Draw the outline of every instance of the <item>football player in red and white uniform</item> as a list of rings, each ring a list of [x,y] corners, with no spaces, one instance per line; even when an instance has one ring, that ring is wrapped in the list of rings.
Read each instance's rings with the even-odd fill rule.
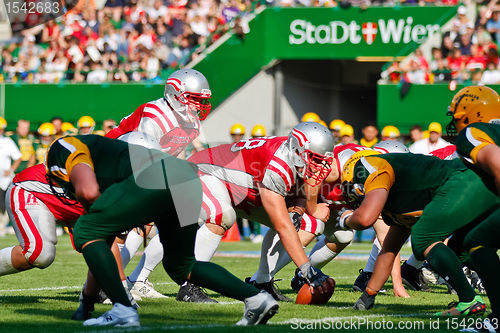
[[[133,113],[122,119],[118,127],[110,131],[106,136],[110,138],[124,139],[128,133],[137,132],[145,133],[154,139],[161,146],[161,150],[179,158],[183,158],[186,147],[191,142],[197,151],[203,148],[196,139],[200,132],[200,121],[207,117],[211,109],[210,99],[211,93],[208,82],[202,73],[195,70],[185,68],[172,73],[166,81],[164,96],[159,99],[146,103],[137,108]],[[149,274],[161,261],[163,257],[163,250],[157,234],[149,233],[151,229],[147,227],[147,232],[151,238],[138,265],[127,279],[131,293],[138,299],[143,298],[159,298],[166,297],[154,289],[152,284],[148,280]],[[128,234],[124,244],[119,243],[122,265],[124,269],[143,242],[143,236],[134,231]],[[200,288],[193,292],[199,296],[200,301],[207,302],[214,301],[204,294]],[[192,286],[185,285],[184,287],[192,290]]]
[[[7,191],[6,202],[7,211],[20,244],[0,250],[0,276],[15,273],[36,267],[42,269],[48,267],[54,260],[56,252],[55,246],[57,242],[56,227],[56,222],[60,221],[68,225],[76,220],[84,211],[82,206],[77,202],[65,197],[61,188],[53,188],[60,194],[59,198],[53,194],[45,176],[46,171],[44,164],[39,164],[25,170],[16,175]]]
[[[211,94],[208,82],[201,72],[191,69],[181,69],[170,75],[166,82],[164,97],[141,105],[131,114],[122,119],[118,126],[105,135],[110,138],[117,138],[129,132],[143,132],[157,140],[161,146],[163,151],[177,157],[185,150],[187,145],[200,135],[200,120],[204,120],[210,112],[211,108],[210,100]]]
[[[338,255],[353,239],[353,230],[336,230],[334,222],[324,224],[325,220],[316,218],[307,213],[318,209],[314,206],[328,205],[330,209],[336,211],[346,206],[342,193],[339,180],[342,170],[348,161],[353,157],[371,154],[400,151],[405,147],[397,143],[388,143],[392,145],[398,145],[398,147],[383,147],[385,143],[374,150],[366,147],[354,144],[336,145],[333,151],[335,158],[334,168],[317,193],[308,193],[307,212],[302,217],[299,235],[303,246],[307,246],[314,238],[323,234],[325,235],[314,247],[309,257],[311,264],[317,267],[321,268]],[[277,272],[290,262],[290,258],[284,250],[279,239],[275,236],[274,240],[263,243],[261,262],[257,271],[250,280],[262,285],[271,282]],[[399,270],[399,266],[395,266],[394,277],[395,293],[399,296],[407,295],[402,285]],[[387,229],[381,219],[375,227],[378,239],[384,239]],[[296,282],[301,279],[294,278],[294,288],[300,288],[301,284]],[[317,196],[320,196],[322,203],[317,204]],[[375,249],[379,240],[375,239],[374,247]]]
[[[195,254],[198,261],[209,261],[215,252],[223,235],[234,223],[236,215],[267,225],[277,232],[291,258],[312,286],[320,286],[328,277],[311,265],[303,249],[297,234],[300,215],[288,212],[285,197],[297,183],[297,179],[302,179],[311,186],[319,185],[330,171],[332,162],[333,138],[327,128],[317,123],[307,122],[295,126],[288,137],[268,137],[243,140],[233,144],[223,145],[194,154],[189,160],[197,164],[200,170],[203,189],[203,202],[200,217],[200,228],[196,237]],[[296,226],[291,219],[295,220]]]

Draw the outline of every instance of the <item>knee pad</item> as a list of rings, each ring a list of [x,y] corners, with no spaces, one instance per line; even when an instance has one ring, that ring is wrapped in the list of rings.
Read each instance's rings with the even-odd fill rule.
[[[198,222],[201,227],[204,223],[209,223],[219,225],[226,230],[230,229],[236,221],[236,212],[232,206],[227,206],[221,205],[223,210],[219,215],[215,216],[207,217],[206,213],[203,210]]]
[[[26,253],[26,256],[31,264],[35,267],[42,269],[43,269],[51,265],[55,258],[56,250],[56,248],[54,244],[48,243],[44,243],[41,251],[37,258],[35,258],[32,262],[33,253],[30,253],[28,258],[28,253]]]
[[[347,230],[343,229],[335,228],[335,225],[332,223],[326,223],[325,226],[324,234],[327,240],[327,241],[338,244],[347,244],[351,243],[354,238],[354,230]]]

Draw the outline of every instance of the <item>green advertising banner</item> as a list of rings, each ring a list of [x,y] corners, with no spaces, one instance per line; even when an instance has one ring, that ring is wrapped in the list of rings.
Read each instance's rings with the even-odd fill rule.
[[[325,9],[315,8],[299,9],[293,8],[285,10],[270,10],[263,13],[267,19],[266,30],[273,31],[273,35],[268,34],[266,40],[267,52],[272,53],[275,58],[286,59],[355,59],[359,57],[387,57],[404,56],[413,51],[416,45],[420,44],[440,31],[441,25],[445,23],[456,14],[456,7],[371,7],[364,9],[352,7],[348,9],[329,8]]]
[[[401,86],[397,84],[379,84],[377,87],[377,124],[380,129],[388,125],[393,125],[398,127],[402,134],[408,134],[409,130],[412,125],[421,125],[425,130],[431,122],[438,122],[442,124],[444,130],[446,124],[448,124],[451,118],[446,115],[448,108],[453,97],[465,85],[458,85],[454,91],[450,90],[448,82],[437,84],[411,85],[406,95],[401,96]],[[500,93],[500,85],[488,85],[493,89]]]
[[[237,35],[225,36],[198,58],[194,68],[204,73],[210,82],[213,94],[213,104],[216,106],[238,89],[266,66],[274,60],[287,59],[353,59],[373,61],[386,61],[393,57],[408,55],[431,35],[439,32],[441,26],[456,15],[456,7],[434,7],[430,6],[418,7],[369,7],[365,9],[354,7],[348,9],[334,8],[268,8],[259,13],[249,24],[250,32],[243,37]]]

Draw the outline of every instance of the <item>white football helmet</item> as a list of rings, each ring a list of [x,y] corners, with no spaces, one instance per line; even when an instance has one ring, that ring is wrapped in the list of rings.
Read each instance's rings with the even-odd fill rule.
[[[293,163],[296,167],[303,169],[297,174],[306,180],[310,185],[315,186],[320,184],[328,175],[331,169],[331,165],[333,161],[333,155],[334,139],[329,129],[319,123],[311,122],[303,122],[294,127],[288,137],[287,141]]]
[[[384,140],[386,141],[381,141],[374,145],[373,149],[382,153],[382,154],[389,153],[408,153],[410,152],[408,148],[403,144],[402,143],[397,141],[398,140]]]
[[[204,120],[210,112],[211,106],[209,99],[211,98],[211,93],[208,82],[203,74],[193,69],[186,68],[177,71],[171,74],[166,81],[164,97],[171,107],[182,115],[188,115],[194,109],[199,119]]]
[[[142,146],[149,149],[154,149],[161,150],[161,147],[158,141],[151,136],[145,133],[141,132],[130,132],[120,136],[118,139],[122,141],[124,141],[130,144],[133,144]]]

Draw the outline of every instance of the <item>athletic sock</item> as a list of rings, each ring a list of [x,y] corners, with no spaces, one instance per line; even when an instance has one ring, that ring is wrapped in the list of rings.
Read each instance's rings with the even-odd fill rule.
[[[131,274],[130,273],[129,279],[132,283],[138,281],[143,282],[147,280],[150,274],[163,259],[163,247],[157,233],[151,240],[147,246],[141,259],[139,263]]]
[[[219,293],[225,296],[240,300],[242,301],[247,298],[255,295],[259,293],[259,290],[253,286],[242,281],[222,267],[209,262],[203,262],[197,261],[194,265],[190,275],[190,282],[198,286],[204,287]]]
[[[457,293],[460,302],[471,302],[476,295],[474,290],[468,282],[462,270],[462,266],[456,254],[448,247],[442,243],[438,243],[430,250],[426,258],[428,261],[432,269],[447,281],[454,289]]]
[[[489,297],[492,311],[496,316],[500,316],[500,286],[499,282],[500,270],[500,261],[495,248],[486,247],[482,247],[470,253],[472,261],[479,276],[480,277]]]
[[[216,234],[209,230],[206,224],[203,224],[198,230],[196,235],[195,248],[195,256],[197,261],[203,261],[207,262],[211,260],[216,251],[223,236]]]
[[[132,306],[129,299],[122,284],[115,259],[108,245],[105,241],[96,241],[89,244],[81,250],[89,268],[99,285],[114,304],[119,303],[125,306]]]
[[[414,255],[412,254],[406,262],[406,264],[407,264],[417,269],[420,269],[422,266],[424,262],[425,261],[420,261],[416,259]]]
[[[268,230],[263,240],[261,247],[261,254],[258,271],[252,276],[251,281],[256,281],[256,283],[265,283],[271,281],[278,272],[285,266],[291,262],[291,259],[284,247],[284,246],[277,232],[273,230]]]
[[[280,239],[278,233],[274,230],[270,229],[266,234],[263,239],[261,246],[261,253],[258,270],[252,278],[252,281],[256,281],[256,283],[265,283],[271,281],[272,277],[270,271],[275,268],[278,260],[279,255],[277,253],[275,254],[274,250],[277,245],[279,249]]]
[[[122,258],[122,264],[123,268],[125,268],[133,257],[143,242],[143,237],[136,232],[135,230],[131,230],[128,234],[124,244],[123,248],[120,249],[120,253]]]
[[[381,245],[377,238],[375,237],[369,257],[364,269],[365,272],[373,272],[375,263],[381,249]]]
[[[19,271],[13,267],[12,263],[11,254],[14,247],[14,246],[6,248],[0,250],[0,276],[16,273]]]
[[[325,242],[326,238],[317,242],[310,253],[309,258],[311,265],[315,267],[320,269],[324,267],[328,263],[335,258],[339,254],[329,249]]]

